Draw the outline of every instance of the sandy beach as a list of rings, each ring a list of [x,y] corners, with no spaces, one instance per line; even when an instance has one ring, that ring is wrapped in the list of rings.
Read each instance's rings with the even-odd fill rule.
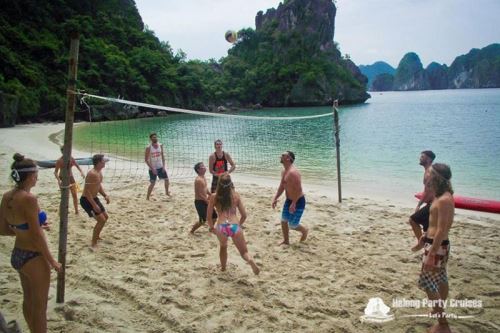
[[[195,212],[192,180],[171,181],[172,198],[166,198],[160,186],[156,185],[151,202],[145,200],[147,180],[115,183],[105,174],[104,186],[112,199],[107,208],[110,218],[102,233],[103,240],[97,253],[88,250],[94,222],[82,210],[78,216],[74,215],[70,206],[65,304],[56,304],[56,274],[52,274],[48,315],[49,332],[284,332],[397,332],[424,333],[436,320],[415,316],[429,313],[429,308],[397,307],[397,300],[423,300],[425,295],[416,285],[420,264],[420,254],[410,252],[414,239],[407,221],[415,206],[362,196],[347,196],[341,204],[336,203],[336,193],[323,193],[304,186],[308,203],[302,221],[311,231],[306,243],[298,243],[299,233],[291,233],[291,246],[277,246],[281,239],[280,214],[283,197],[279,203],[279,209],[271,210],[271,200],[278,184],[278,178],[273,186],[235,179],[236,190],[240,193],[248,213],[244,231],[249,250],[261,268],[261,275],[254,276],[233,245],[229,247],[229,264],[226,272],[219,272],[218,240],[202,226],[193,237],[187,234],[198,216]],[[450,300],[481,300],[481,307],[458,306],[445,309],[451,314],[470,317],[449,320],[456,332],[500,332],[500,216],[457,210],[450,236],[452,246],[448,270],[450,281]],[[0,189],[3,193],[14,185],[8,178],[13,153],[17,151],[35,159],[56,159],[60,148],[49,140],[50,135],[63,129],[63,124],[36,124],[0,130]],[[0,310],[8,320],[16,319],[25,333],[29,330],[22,316],[22,292],[17,272],[10,266],[10,255],[14,242],[14,237],[0,237]],[[51,169],[39,171],[39,182],[35,189],[41,207],[47,211],[52,227],[47,233],[53,255],[57,256],[60,194]],[[395,316],[395,320],[380,325],[363,323],[359,319],[370,297],[381,297]]]

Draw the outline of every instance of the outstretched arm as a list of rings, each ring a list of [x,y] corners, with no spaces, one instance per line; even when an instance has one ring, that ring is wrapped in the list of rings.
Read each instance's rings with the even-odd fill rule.
[[[85,176],[81,168],[74,158],[72,157],[71,156],[72,163],[79,171],[82,177],[84,178]]]
[[[166,169],[165,158],[164,151],[162,143],[160,146],[161,150],[162,164],[164,169]]]
[[[213,195],[211,195],[209,199],[209,201],[207,209],[207,223],[209,227],[209,231],[212,232],[214,231],[214,223],[212,215],[213,214],[214,206],[214,200],[215,196]]]
[[[274,197],[273,196],[272,205],[273,210],[276,206],[278,198],[279,198],[284,191],[285,188],[284,177],[282,173],[282,178],[280,184],[276,193]]]
[[[150,163],[150,147],[148,146],[145,150],[145,162],[148,166],[151,171],[155,172],[152,167]]]
[[[211,154],[209,157],[209,163],[208,161],[209,169],[210,174],[215,175],[214,166],[215,159],[214,154]]]
[[[226,152],[225,155],[227,160],[231,166],[229,170],[228,169],[228,173],[232,173],[235,170],[236,166],[236,165],[232,159],[229,153]]]
[[[55,269],[59,272],[61,269],[61,265],[55,260],[50,251],[42,228],[39,226],[38,217],[38,203],[36,197],[30,194],[25,200],[24,206],[26,207],[24,211],[24,217],[29,227],[28,232],[33,243],[37,249],[47,261],[51,267]]]
[[[99,189],[99,193],[105,198],[107,204],[109,204],[110,200],[108,195],[104,192],[104,189],[101,182]]]
[[[59,159],[55,164],[54,174],[60,188],[62,182],[59,175],[61,167],[61,164]]]
[[[240,223],[238,224],[242,225],[245,221],[247,217],[246,211],[240,196],[238,194],[238,206],[237,206],[240,213]]]

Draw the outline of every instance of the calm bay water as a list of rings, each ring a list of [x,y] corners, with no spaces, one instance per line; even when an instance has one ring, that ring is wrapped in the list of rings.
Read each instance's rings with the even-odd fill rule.
[[[478,90],[458,90],[372,93],[372,97],[366,104],[340,107],[340,133],[342,179],[344,197],[351,193],[391,197],[402,196],[410,197],[415,192],[421,190],[423,169],[417,164],[421,150],[431,149],[437,154],[436,162],[449,163],[453,173],[452,181],[457,194],[500,200],[500,89],[482,89]],[[289,121],[285,120],[241,120],[189,115],[169,115],[168,117],[99,123],[78,127],[75,132],[75,143],[77,148],[123,156],[139,161],[143,160],[144,148],[148,142],[148,134],[152,131],[157,132],[166,149],[168,165],[173,177],[193,177],[192,165],[199,161],[207,162],[215,139],[222,138],[227,151],[231,152],[240,172],[277,177],[280,171],[279,156],[283,150],[291,150],[297,153],[296,165],[303,171],[304,181],[330,187],[335,191],[336,167],[332,128],[333,117]],[[272,116],[304,116],[332,112],[330,107],[280,108],[241,112],[242,115]],[[145,175],[145,168],[134,172]]]

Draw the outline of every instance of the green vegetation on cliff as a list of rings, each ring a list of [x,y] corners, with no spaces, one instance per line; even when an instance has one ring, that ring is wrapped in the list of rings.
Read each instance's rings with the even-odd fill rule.
[[[120,95],[135,100],[168,105],[189,105],[197,100],[196,88],[191,87],[192,82],[186,82],[178,73],[182,70],[181,57],[174,55],[168,43],[160,42],[151,31],[145,29],[134,2],[129,0],[83,1],[60,0],[43,2],[33,0],[11,1],[9,6],[4,6],[0,16],[0,69],[0,90],[19,96],[19,117],[21,121],[34,118],[51,119],[61,119],[63,115],[68,64],[69,30],[79,30],[81,36],[79,57],[78,88],[103,95],[115,96]]]
[[[450,66],[448,71],[449,87],[452,88],[487,88],[500,87],[500,44],[492,44],[480,49],[473,49],[467,54],[457,57]]]
[[[426,74],[424,70],[421,62],[417,54],[410,52],[405,55],[400,62],[396,70],[394,77],[394,81],[393,90],[420,90],[429,89]]]
[[[19,97],[18,121],[60,119],[64,118],[69,32],[76,29],[80,32],[80,49],[77,88],[107,96],[119,96],[148,103],[198,109],[209,109],[219,104],[246,105],[259,103],[263,105],[304,105],[323,104],[340,95],[345,102],[363,102],[367,97],[363,81],[350,70],[348,61],[341,59],[338,51],[319,52],[315,39],[305,38],[297,32],[278,32],[270,25],[260,31],[247,29],[241,31],[241,38],[230,51],[228,56],[218,61],[186,61],[183,51],[175,55],[167,42],[162,42],[144,25],[133,0],[91,0],[87,1],[65,0],[49,1],[23,0],[3,2],[0,18],[0,91]],[[286,6],[292,6],[305,0],[290,0]],[[328,0],[311,0],[312,3],[333,3]]]

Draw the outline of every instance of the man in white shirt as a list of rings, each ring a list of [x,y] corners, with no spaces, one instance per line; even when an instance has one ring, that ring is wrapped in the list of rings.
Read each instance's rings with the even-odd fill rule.
[[[151,133],[149,137],[150,137],[151,144],[146,147],[145,154],[145,161],[149,168],[150,184],[148,188],[147,195],[147,200],[149,200],[151,194],[156,182],[157,178],[164,179],[165,191],[166,195],[170,197],[169,186],[169,181],[167,173],[165,167],[165,158],[163,149],[163,145],[158,142],[157,133]]]

